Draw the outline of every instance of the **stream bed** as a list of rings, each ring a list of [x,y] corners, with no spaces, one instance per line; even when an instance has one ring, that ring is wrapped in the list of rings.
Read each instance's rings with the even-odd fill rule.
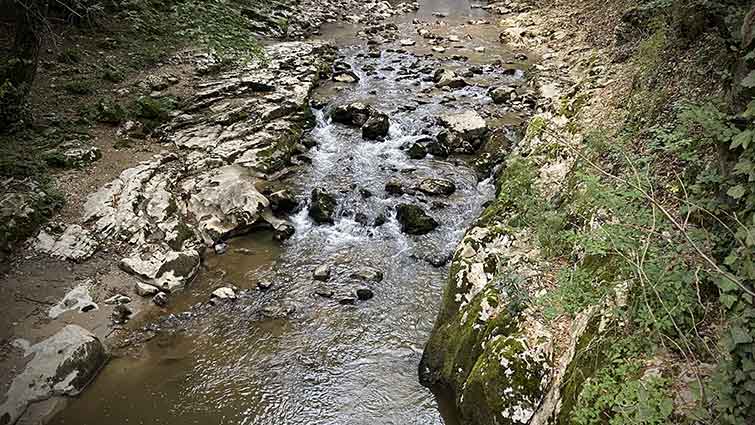
[[[288,218],[297,232],[282,244],[274,240],[271,231],[258,231],[229,241],[227,253],[207,255],[203,272],[186,290],[171,299],[170,316],[140,320],[156,334],[136,356],[114,358],[91,386],[53,419],[52,424],[456,424],[453,402],[440,399],[418,383],[417,368],[422,350],[436,317],[448,271],[447,262],[465,231],[495,193],[491,181],[471,168],[464,157],[410,159],[405,149],[413,142],[437,130],[437,116],[453,111],[494,109],[487,87],[522,80],[522,73],[493,64],[512,55],[498,40],[495,25],[464,26],[470,16],[485,16],[464,1],[421,2],[417,15],[397,18],[398,38],[377,48],[355,38],[350,25],[324,29],[322,38],[336,40],[340,62],[349,64],[360,81],[349,84],[329,82],[319,87],[313,109],[315,127],[306,135],[316,146],[304,154],[311,160],[282,182],[301,200],[301,207]],[[370,104],[390,117],[390,131],[384,141],[363,140],[360,130],[330,121],[332,108],[357,101]],[[412,26],[412,18],[432,20],[434,11],[451,14],[441,32],[463,36],[443,55],[434,55]],[[441,225],[422,237],[403,234],[393,211],[398,203],[418,204]],[[409,188],[428,178],[452,180],[457,190],[448,197],[437,197],[410,190],[399,196],[386,193],[385,184],[392,179]],[[316,188],[334,195],[338,204],[334,225],[318,225],[308,216],[309,193]],[[424,75],[438,68],[465,69],[473,65],[479,68],[466,87],[438,91]],[[230,283],[242,290],[238,300],[213,306],[206,303],[213,289]],[[332,276],[325,282],[313,280],[313,270],[327,264]],[[375,295],[363,301],[352,296],[361,287]],[[514,122],[517,118],[500,113],[486,118]],[[397,40],[416,37],[416,46],[402,47]]]

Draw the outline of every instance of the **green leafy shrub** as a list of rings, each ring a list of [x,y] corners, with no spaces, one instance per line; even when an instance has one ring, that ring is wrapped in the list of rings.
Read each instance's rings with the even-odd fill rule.
[[[628,342],[616,340],[608,352],[603,366],[584,384],[572,416],[576,425],[638,425],[663,425],[669,423],[673,409],[673,400],[668,396],[669,390],[667,380],[659,376],[643,376],[644,366],[638,359],[639,352],[632,339]]]

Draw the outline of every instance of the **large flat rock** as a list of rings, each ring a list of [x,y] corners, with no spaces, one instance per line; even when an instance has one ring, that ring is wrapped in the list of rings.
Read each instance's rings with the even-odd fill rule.
[[[0,407],[0,424],[14,424],[31,403],[42,401],[54,396],[73,396],[79,394],[96,375],[105,363],[108,357],[105,348],[98,338],[88,331],[76,325],[68,325],[50,338],[31,346],[20,341],[20,346],[25,350],[25,357],[31,358],[24,371],[15,377],[9,388],[4,402]]]

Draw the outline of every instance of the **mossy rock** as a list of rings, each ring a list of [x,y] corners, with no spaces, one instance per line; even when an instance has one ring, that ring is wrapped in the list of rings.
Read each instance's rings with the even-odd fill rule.
[[[437,326],[425,350],[421,364],[420,375],[423,384],[440,387],[454,394],[464,423],[475,424],[525,424],[539,404],[545,392],[551,368],[550,359],[536,347],[529,347],[517,319],[505,309],[497,308],[502,300],[498,289],[490,284],[448,320]],[[491,311],[497,312],[489,317]]]
[[[177,108],[178,104],[177,99],[169,96],[154,98],[147,96],[141,96],[136,99],[134,106],[134,113],[137,117],[149,120],[157,120],[164,121],[168,119],[171,112]]]
[[[58,209],[63,205],[63,197],[48,186],[28,177],[22,180],[10,178],[3,181],[3,189],[0,193],[0,256],[4,252],[9,252],[14,249],[17,242],[26,238],[31,234]]]
[[[585,382],[597,372],[606,362],[606,354],[610,348],[611,341],[615,335],[616,328],[612,324],[609,317],[601,312],[596,311],[587,318],[587,323],[583,331],[577,337],[575,346],[574,357],[568,364],[561,380],[559,391],[560,397],[559,408],[554,422],[559,425],[571,425],[571,413],[576,405]]]
[[[463,391],[459,399],[459,410],[466,423],[483,424],[510,425],[527,424],[540,403],[546,388],[551,367],[549,360],[544,354],[528,346],[524,338],[516,334],[509,336],[496,335],[486,344],[486,348],[480,355],[463,387]]]
[[[396,216],[397,220],[400,224],[402,232],[413,235],[423,235],[430,232],[440,225],[439,223],[425,212],[421,207],[410,204],[400,204],[396,206]]]
[[[101,99],[96,106],[95,117],[97,121],[112,124],[119,124],[127,118],[128,114],[125,108],[120,104],[108,99]]]

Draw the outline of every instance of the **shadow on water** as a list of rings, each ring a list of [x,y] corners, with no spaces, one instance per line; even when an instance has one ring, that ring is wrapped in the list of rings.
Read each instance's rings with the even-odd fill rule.
[[[332,106],[358,100],[368,102],[391,114],[391,132],[384,143],[363,141],[359,130],[330,123],[327,108],[315,112],[317,124],[309,136],[318,143],[309,154],[313,162],[287,181],[303,199],[316,186],[336,195],[339,208],[334,226],[317,226],[307,217],[307,206],[290,218],[297,230],[293,238],[280,247],[267,232],[259,232],[231,241],[227,254],[209,257],[202,275],[187,290],[171,299],[171,318],[145,317],[140,324],[156,322],[160,330],[137,356],[114,359],[88,390],[51,421],[54,425],[147,424],[457,424],[453,401],[446,395],[435,395],[418,384],[417,366],[438,309],[448,267],[433,267],[428,260],[449,257],[465,230],[494,192],[491,183],[479,182],[473,170],[457,160],[409,160],[403,148],[434,123],[437,116],[450,110],[441,96],[429,97],[421,93],[430,83],[404,77],[400,71],[417,66],[418,55],[400,51],[385,51],[379,58],[366,55],[367,47],[341,43],[340,53],[361,77],[359,83],[336,91],[330,82],[319,89]],[[402,234],[391,210],[400,202],[421,203],[442,226],[426,236],[413,237]],[[410,184],[426,178],[452,179],[458,190],[448,198],[433,198],[422,195],[384,196],[385,181],[397,177]],[[421,1],[418,16],[426,17],[437,11],[461,18],[480,11],[462,0]],[[192,307],[199,301],[206,302],[212,289],[229,282],[246,291],[237,302],[214,306]],[[473,108],[490,101],[483,87],[472,86],[454,91],[455,107]],[[338,300],[365,285],[375,292],[374,299],[343,306]],[[381,282],[363,282],[352,275],[368,268],[380,269],[385,277]],[[313,282],[312,270],[323,263],[332,266],[332,277],[328,283]],[[370,223],[382,213],[389,218],[381,227],[364,226],[354,218],[363,213]],[[460,66],[464,65],[424,57],[422,66]],[[491,46],[498,45],[496,32],[479,37]],[[324,287],[335,294],[333,299],[314,295]],[[403,16],[402,32],[409,37],[413,29]],[[255,289],[260,281],[273,285],[266,292]],[[518,74],[494,75],[494,79],[522,77]]]

